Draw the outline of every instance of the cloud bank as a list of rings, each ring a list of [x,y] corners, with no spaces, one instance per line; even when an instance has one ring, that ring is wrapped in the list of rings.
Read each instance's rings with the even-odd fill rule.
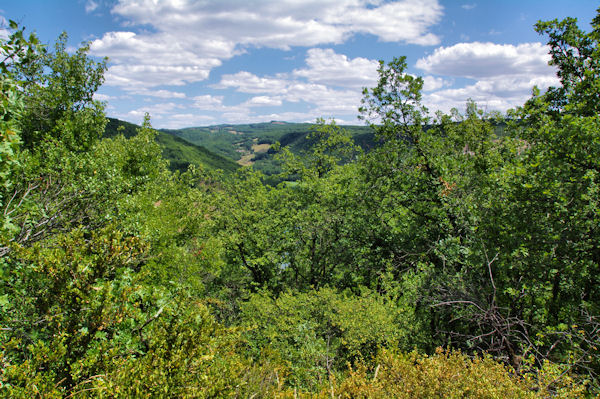
[[[442,9],[437,0],[402,0],[385,3],[379,0],[280,0],[276,2],[264,0],[239,1],[235,0],[205,1],[179,0],[121,0],[111,9],[114,15],[125,19],[130,27],[148,29],[137,33],[131,31],[109,32],[91,43],[93,54],[110,57],[111,63],[105,84],[129,88],[147,88],[162,85],[182,85],[207,79],[211,70],[221,65],[223,61],[252,48],[266,47],[286,50],[294,46],[314,47],[319,45],[340,44],[356,34],[370,34],[382,41],[427,45],[436,45],[440,39],[428,30],[441,19]]]

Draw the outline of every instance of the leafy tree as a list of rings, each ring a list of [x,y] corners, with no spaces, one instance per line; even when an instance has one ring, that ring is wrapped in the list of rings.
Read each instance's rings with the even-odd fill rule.
[[[576,367],[597,378],[598,368],[598,357],[594,349],[599,341],[596,335],[599,294],[598,267],[600,263],[600,249],[598,245],[598,202],[600,131],[598,112],[598,34],[600,27],[600,18],[595,16],[590,33],[580,30],[572,18],[537,23],[536,29],[539,33],[547,35],[552,57],[551,64],[556,67],[562,85],[541,94],[536,90],[533,97],[515,114],[522,122],[515,125],[513,135],[523,142],[521,148],[522,162],[512,171],[514,178],[511,185],[512,202],[505,210],[507,219],[513,221],[512,226],[506,226],[506,234],[513,239],[507,247],[514,253],[512,271],[528,282],[528,287],[520,299],[514,291],[513,300],[523,308],[523,316],[533,331],[546,330],[539,333],[537,357],[565,361],[570,357],[576,359]],[[535,223],[523,223],[528,219]]]
[[[561,86],[550,88],[544,95],[545,106],[541,106],[549,111],[574,114],[582,116],[594,116],[599,112],[600,88],[599,72],[600,49],[599,45],[600,35],[600,13],[591,21],[591,32],[582,31],[577,25],[577,18],[566,18],[562,20],[540,21],[535,25],[535,29],[539,34],[547,36],[552,58],[550,64],[556,67]]]
[[[117,231],[111,228],[92,233],[79,229],[65,235],[57,236],[52,243],[39,243],[29,248],[16,247],[9,257],[2,259],[2,290],[4,294],[2,306],[2,350],[4,363],[2,379],[8,392],[27,392],[34,381],[39,381],[38,390],[70,389],[80,381],[104,371],[110,364],[116,350],[124,351],[129,340],[131,349],[139,350],[131,340],[135,338],[134,329],[141,315],[137,299],[140,290],[130,283],[134,273],[139,267],[147,246],[134,237],[125,237]]]
[[[300,157],[296,156],[286,147],[283,148],[276,158],[283,162],[283,166],[285,170],[285,175],[296,175],[300,177],[307,177],[307,175],[314,174],[318,178],[323,177],[341,163],[346,163],[352,160],[354,155],[358,154],[360,149],[354,145],[352,138],[349,132],[336,124],[334,119],[328,123],[323,119],[319,117],[307,137],[311,145],[308,150],[303,150]]]
[[[0,166],[0,206],[3,206],[4,198],[12,185],[12,170],[18,163],[18,150],[21,143],[19,121],[24,111],[23,100],[21,89],[23,82],[19,80],[17,70],[26,68],[37,60],[43,52],[36,36],[32,34],[27,38],[24,34],[24,28],[18,29],[18,25],[14,21],[10,21],[9,26],[14,32],[5,40],[0,39]],[[10,219],[7,214],[3,213],[0,229],[11,228]]]
[[[97,62],[88,57],[89,44],[82,46],[71,56],[67,51],[67,36],[64,32],[57,40],[53,53],[43,52],[37,62],[15,70],[24,82],[25,110],[20,122],[21,134],[24,145],[31,150],[40,140],[57,139],[71,150],[81,150],[89,148],[102,135],[106,123],[103,103],[93,99],[94,94],[103,82],[107,59]]]

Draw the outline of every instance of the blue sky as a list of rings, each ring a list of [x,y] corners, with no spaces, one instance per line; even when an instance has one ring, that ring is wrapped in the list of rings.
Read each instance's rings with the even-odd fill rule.
[[[36,31],[43,42],[52,44],[62,31],[68,32],[70,45],[75,47],[84,41],[90,41],[93,56],[110,58],[105,82],[96,97],[107,103],[107,115],[140,124],[145,112],[150,112],[154,127],[176,128],[227,123],[247,123],[280,120],[294,122],[314,122],[317,117],[334,118],[340,123],[359,124],[357,114],[362,88],[376,85],[378,60],[390,61],[395,56],[406,55],[410,73],[425,77],[424,102],[432,111],[463,107],[469,97],[485,109],[502,111],[521,104],[529,97],[533,84],[543,88],[557,84],[554,70],[547,65],[548,57],[544,40],[532,28],[536,21],[572,16],[587,30],[599,4],[589,0],[552,1],[412,0],[203,0],[14,0],[0,5],[0,17],[17,21],[29,31]]]

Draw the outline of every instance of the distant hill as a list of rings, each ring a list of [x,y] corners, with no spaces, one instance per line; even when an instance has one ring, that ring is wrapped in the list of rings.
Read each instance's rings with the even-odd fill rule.
[[[252,166],[269,177],[281,172],[281,167],[274,159],[274,151],[269,147],[277,141],[283,147],[288,147],[292,153],[298,154],[310,148],[313,144],[307,137],[315,123],[293,123],[277,121],[249,124],[228,124],[178,129],[158,129],[157,141],[162,145],[164,157],[171,161],[171,170],[185,170],[190,163],[198,164],[210,169],[219,169],[232,172],[241,166]],[[373,130],[370,126],[340,125],[352,134],[355,143],[367,151],[376,145]],[[127,137],[136,134],[137,125],[110,118],[105,132],[108,137],[117,134],[117,127],[124,126],[123,134]],[[503,126],[502,122],[496,126],[496,134],[503,135]],[[269,183],[278,183],[277,179],[268,178]]]
[[[231,172],[239,168],[239,165],[230,159],[215,153],[200,145],[198,145],[171,134],[159,130],[156,139],[163,149],[163,157],[170,161],[170,170],[176,170],[185,171],[190,164],[200,165],[211,170],[222,170],[226,172]],[[113,137],[122,133],[125,137],[131,137],[135,135],[139,126],[131,123],[112,118],[107,118],[109,120],[105,129],[104,137]],[[118,130],[121,126],[122,130]]]
[[[173,130],[165,129],[160,131],[185,139],[190,142],[204,147],[218,154],[235,160],[241,165],[250,165],[268,175],[279,172],[280,168],[273,159],[273,153],[269,146],[276,142],[280,143],[282,147],[288,146],[293,153],[298,153],[309,148],[312,143],[306,138],[314,124],[310,123],[292,123],[276,121],[266,123],[206,126],[208,127],[196,127]],[[366,126],[359,126],[347,125],[343,127],[351,133],[356,143],[367,150],[374,145],[374,135],[372,129]]]

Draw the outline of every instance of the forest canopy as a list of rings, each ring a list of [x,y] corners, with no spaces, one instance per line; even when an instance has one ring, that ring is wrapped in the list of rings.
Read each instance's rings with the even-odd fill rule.
[[[534,87],[527,103],[504,114],[485,112],[470,100],[464,112],[434,113],[422,104],[423,79],[408,74],[404,56],[379,65],[378,85],[364,90],[360,113],[375,133],[376,146],[364,153],[344,128],[319,118],[309,137],[312,147],[300,153],[281,147],[277,156],[283,167],[279,186],[267,185],[263,174],[246,166],[228,175],[192,166],[185,171],[170,170],[148,116],[135,136],[102,137],[107,121],[103,103],[93,99],[103,80],[107,60],[91,59],[87,45],[68,53],[66,33],[60,36],[52,50],[11,21],[11,36],[0,40],[0,313],[0,395],[10,397],[373,397],[377,398],[442,397],[583,397],[600,393],[600,78],[600,11],[588,32],[579,28],[575,19],[539,22],[534,29],[546,38],[561,84],[542,92]]]

